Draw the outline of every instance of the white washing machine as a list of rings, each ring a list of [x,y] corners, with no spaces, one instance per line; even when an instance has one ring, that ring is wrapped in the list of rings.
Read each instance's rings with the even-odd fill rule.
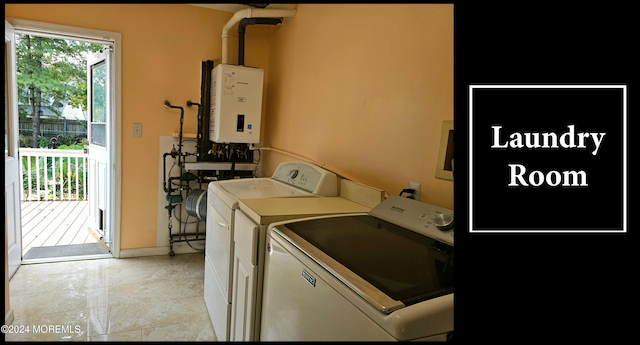
[[[280,164],[272,176],[265,178],[239,179],[209,182],[207,197],[207,209],[204,286],[204,298],[218,341],[230,341],[230,326],[232,306],[232,283],[234,263],[234,224],[235,214],[240,199],[280,198],[321,197],[334,197],[338,195],[337,176],[333,173],[311,164],[298,162],[286,162]]]
[[[406,198],[391,195],[368,213],[312,217],[274,223],[269,227],[266,252],[260,341],[445,341],[453,338],[453,211]]]

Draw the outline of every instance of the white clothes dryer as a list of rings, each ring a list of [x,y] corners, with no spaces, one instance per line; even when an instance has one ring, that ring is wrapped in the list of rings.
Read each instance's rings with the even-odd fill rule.
[[[227,180],[209,182],[207,196],[207,208],[204,285],[204,298],[218,341],[229,341],[231,313],[234,246],[234,225],[235,213],[240,199],[283,198],[322,197],[334,197],[338,195],[338,177],[333,173],[311,164],[298,162],[286,162],[280,164],[271,177]]]

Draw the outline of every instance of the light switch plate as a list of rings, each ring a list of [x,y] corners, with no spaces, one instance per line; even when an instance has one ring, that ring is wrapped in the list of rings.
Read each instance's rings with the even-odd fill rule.
[[[141,124],[137,123],[134,123],[133,126],[133,137],[141,137],[142,135],[142,131]]]

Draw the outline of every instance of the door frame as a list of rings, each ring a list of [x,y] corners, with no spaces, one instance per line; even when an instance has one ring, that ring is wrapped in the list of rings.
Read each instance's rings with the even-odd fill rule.
[[[4,200],[5,228],[5,283],[17,272],[22,262],[21,204],[22,184],[22,176],[20,176],[20,161],[18,138],[18,118],[16,70],[16,48],[14,30],[13,26],[5,20],[4,62],[5,78],[5,155],[4,159],[5,165]]]
[[[122,139],[121,134],[122,120],[122,81],[121,72],[122,60],[121,55],[122,45],[120,33],[108,31],[43,22],[12,18],[5,18],[14,28],[15,32],[29,31],[40,36],[71,39],[103,44],[110,44],[113,48],[112,64],[113,72],[113,117],[109,123],[109,151],[111,165],[109,169],[110,188],[106,216],[107,224],[110,224],[113,242],[110,248],[114,258],[120,258],[120,230],[121,208],[121,155]]]

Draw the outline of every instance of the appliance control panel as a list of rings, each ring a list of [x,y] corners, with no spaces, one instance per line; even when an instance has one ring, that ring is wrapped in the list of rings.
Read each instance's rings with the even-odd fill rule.
[[[299,188],[317,195],[333,197],[338,195],[338,191],[337,176],[333,173],[312,164],[301,162],[284,162],[279,165],[271,178]]]
[[[390,196],[373,209],[371,210],[370,215],[411,230],[437,240],[453,245],[454,240],[453,217],[453,210],[448,209],[411,199],[398,196]]]

